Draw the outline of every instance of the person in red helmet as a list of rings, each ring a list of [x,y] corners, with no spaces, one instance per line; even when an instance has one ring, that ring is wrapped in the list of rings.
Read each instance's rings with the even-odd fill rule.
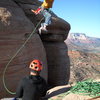
[[[17,98],[22,98],[22,100],[39,100],[46,95],[47,89],[47,84],[45,80],[40,76],[40,73],[42,69],[42,63],[38,60],[34,60],[30,63],[29,68],[31,69],[30,74],[30,75],[23,78],[19,84],[17,89],[16,92],[16,97],[12,100],[17,100]]]

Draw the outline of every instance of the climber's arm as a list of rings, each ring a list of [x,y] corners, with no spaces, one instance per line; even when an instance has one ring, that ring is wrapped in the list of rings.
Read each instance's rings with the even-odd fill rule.
[[[40,7],[36,10],[31,9],[32,12],[36,14],[36,15],[40,13],[41,9]]]

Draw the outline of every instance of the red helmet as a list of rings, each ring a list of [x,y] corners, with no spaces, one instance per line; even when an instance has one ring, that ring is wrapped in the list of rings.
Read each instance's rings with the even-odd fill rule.
[[[42,69],[42,63],[38,60],[33,60],[30,64],[29,68],[35,71],[41,71]]]

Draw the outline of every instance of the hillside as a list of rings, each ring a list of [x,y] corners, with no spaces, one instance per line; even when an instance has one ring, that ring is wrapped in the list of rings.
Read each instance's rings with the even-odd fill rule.
[[[81,81],[85,79],[91,78],[95,79],[99,79],[100,77],[100,68],[99,70],[100,64],[100,38],[97,38],[89,37],[82,33],[70,33],[67,40],[64,42],[67,44],[68,48],[68,54],[70,58],[70,65],[71,71],[70,82],[72,83],[76,81]]]
[[[95,54],[91,53],[86,53],[79,51],[69,51],[68,54],[70,58],[70,65],[71,71],[70,82],[72,83],[76,81],[80,81],[90,78],[95,79],[99,79],[100,77],[100,67],[99,69],[100,65],[100,54],[99,53],[97,54],[93,53]]]

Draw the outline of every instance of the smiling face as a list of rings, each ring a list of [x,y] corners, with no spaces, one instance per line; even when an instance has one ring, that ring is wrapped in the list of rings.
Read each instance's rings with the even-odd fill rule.
[[[33,60],[30,64],[29,68],[35,71],[41,71],[42,69],[42,65],[40,61],[38,60]]]

